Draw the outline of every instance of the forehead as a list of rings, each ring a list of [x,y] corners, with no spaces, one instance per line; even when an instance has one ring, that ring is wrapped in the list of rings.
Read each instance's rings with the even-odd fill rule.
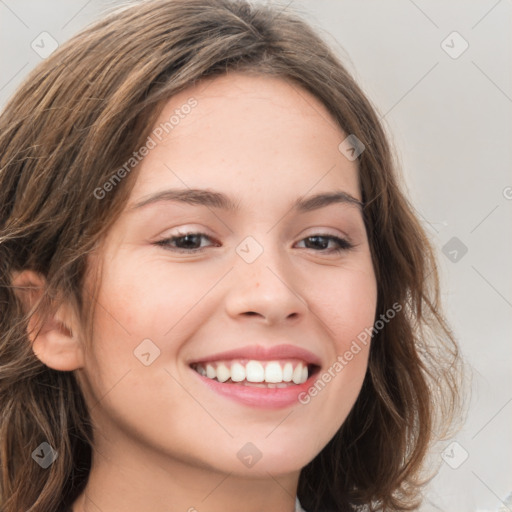
[[[208,187],[218,189],[244,191],[253,196],[285,194],[290,187],[302,196],[317,186],[323,190],[330,188],[343,189],[360,200],[356,163],[347,159],[337,148],[346,136],[325,106],[314,96],[298,85],[280,77],[232,73],[203,81],[173,96],[165,105],[150,135],[155,143],[139,167],[134,201],[163,187],[201,188]]]

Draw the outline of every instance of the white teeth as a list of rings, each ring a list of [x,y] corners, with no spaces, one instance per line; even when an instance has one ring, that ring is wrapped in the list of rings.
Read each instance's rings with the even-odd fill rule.
[[[292,379],[295,384],[300,384],[302,381],[302,368],[303,370],[302,364],[298,364],[294,370],[293,372]]]
[[[244,366],[239,363],[234,363],[231,367],[231,379],[235,382],[241,382],[245,380],[246,376],[246,370]]]
[[[196,364],[194,367],[199,374],[210,379],[216,379],[220,382],[223,383],[231,379],[232,382],[264,387],[275,388],[282,388],[294,384],[301,384],[307,381],[309,375],[307,363],[298,362],[294,368],[292,361],[284,363],[277,361],[269,361],[263,364],[259,361],[255,360],[250,360],[244,365],[236,361],[232,363],[226,362],[200,364]]]
[[[302,372],[301,379],[301,383],[303,383],[307,381],[308,377],[308,370],[307,366],[304,366]]]
[[[283,378],[283,371],[280,364],[277,362],[269,362],[265,368],[265,381],[268,383],[277,383],[282,382]]]
[[[249,382],[254,382],[256,383],[265,381],[265,372],[263,367],[261,363],[257,361],[249,361],[246,365],[246,380]]]
[[[216,369],[217,379],[220,382],[224,382],[228,380],[231,376],[229,368],[225,365],[221,363],[221,364],[218,365]]]
[[[206,374],[207,378],[212,379],[213,379],[217,376],[215,368],[211,364],[207,364],[206,369]]]
[[[292,379],[293,372],[293,368],[292,364],[288,362],[289,363],[286,363],[283,369],[283,379],[281,379],[285,382],[290,382]]]

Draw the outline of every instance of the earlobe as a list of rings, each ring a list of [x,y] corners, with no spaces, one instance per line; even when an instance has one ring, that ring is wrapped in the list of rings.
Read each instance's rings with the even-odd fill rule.
[[[31,343],[34,354],[47,366],[53,369],[63,371],[72,371],[82,367],[84,363],[83,349],[78,335],[80,327],[73,309],[70,303],[65,302],[59,306],[57,310],[43,318],[38,310],[31,315],[28,322],[27,331],[28,338]],[[25,313],[30,312],[43,296],[46,280],[39,274],[30,270],[25,270],[14,275],[12,281],[15,292],[22,303]]]

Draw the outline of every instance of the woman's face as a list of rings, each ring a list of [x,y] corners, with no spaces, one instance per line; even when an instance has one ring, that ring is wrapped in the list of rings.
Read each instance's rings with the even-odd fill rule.
[[[344,422],[359,393],[367,367],[368,347],[356,338],[373,324],[376,306],[376,282],[361,208],[357,164],[345,157],[338,147],[346,137],[320,102],[304,90],[281,79],[235,73],[205,81],[173,97],[165,107],[144,150],[140,149],[136,182],[124,212],[111,229],[100,251],[90,259],[91,269],[101,261],[102,271],[94,322],[94,335],[78,377],[90,407],[93,421],[112,454],[127,457],[132,453],[240,475],[282,474],[299,470],[315,457]],[[335,202],[313,196],[339,193]]]

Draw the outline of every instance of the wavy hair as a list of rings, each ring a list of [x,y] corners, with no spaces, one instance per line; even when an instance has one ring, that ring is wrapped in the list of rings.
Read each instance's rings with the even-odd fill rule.
[[[235,72],[278,76],[310,92],[324,104],[345,134],[354,134],[367,148],[357,159],[367,232],[378,286],[377,319],[397,302],[404,307],[373,336],[367,372],[359,397],[343,425],[323,450],[300,473],[298,497],[309,512],[348,511],[364,503],[372,510],[411,510],[417,507],[425,478],[424,463],[430,448],[459,407],[460,357],[456,342],[440,310],[438,277],[434,252],[414,210],[401,189],[397,163],[376,111],[329,45],[297,14],[240,0],[152,0],[125,5],[80,32],[38,65],[8,102],[0,117],[0,432],[0,508],[5,512],[46,512],[71,505],[85,487],[90,469],[94,435],[86,404],[73,372],[56,371],[44,365],[33,353],[27,332],[31,311],[25,311],[12,284],[13,274],[28,268],[43,275],[47,284],[37,310],[48,315],[64,300],[73,304],[85,330],[94,308],[94,299],[84,289],[88,255],[100,242],[125,205],[137,174],[136,168],[100,201],[94,194],[148,137],[154,122],[168,98],[205,78]],[[30,453],[45,440],[60,454],[50,468],[43,470],[32,459]]]

